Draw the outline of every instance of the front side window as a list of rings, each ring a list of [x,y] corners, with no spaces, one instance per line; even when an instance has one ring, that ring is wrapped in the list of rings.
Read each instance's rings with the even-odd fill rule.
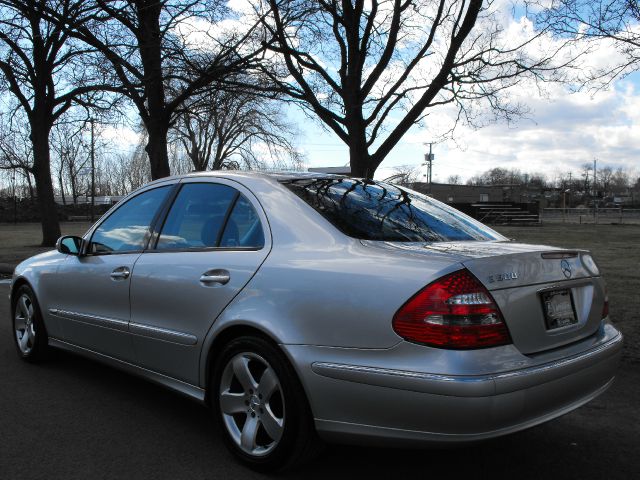
[[[92,236],[89,248],[90,253],[109,253],[131,251],[138,251],[144,248],[150,229],[151,222],[166,198],[171,186],[163,186],[142,193],[134,197],[118,208],[96,229]]]
[[[350,178],[327,177],[323,178],[288,180],[282,183],[301,198],[345,234],[358,239],[407,242],[430,242],[476,240],[505,240],[500,234],[456,210],[421,194],[382,182]]]

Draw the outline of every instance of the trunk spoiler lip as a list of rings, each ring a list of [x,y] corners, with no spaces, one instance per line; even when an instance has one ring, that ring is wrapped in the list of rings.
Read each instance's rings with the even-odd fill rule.
[[[366,240],[360,239],[359,243],[366,247],[376,246],[380,248],[386,248],[391,250],[418,253],[429,253],[448,256],[462,263],[479,259],[495,257],[507,258],[524,254],[534,255],[539,254],[545,259],[555,259],[574,258],[586,254],[591,254],[590,250],[575,248],[564,248],[556,246],[500,240],[476,240],[433,242],[396,242],[381,240]]]
[[[571,250],[561,250],[557,251],[546,251],[540,254],[543,259],[558,259],[573,258],[578,257],[580,253],[584,253],[587,251]]]

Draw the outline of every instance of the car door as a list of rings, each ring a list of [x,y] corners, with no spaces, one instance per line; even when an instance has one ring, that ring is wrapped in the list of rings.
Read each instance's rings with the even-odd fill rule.
[[[150,188],[128,199],[110,213],[86,236],[82,256],[69,256],[59,268],[56,280],[58,284],[55,305],[49,311],[61,320],[64,341],[129,362],[136,362],[128,328],[130,313],[129,293],[131,276],[136,261],[151,237],[151,227],[171,189],[171,183]]]
[[[219,314],[252,277],[267,256],[270,248],[270,238],[264,213],[253,195],[246,189],[235,182],[222,179],[208,181],[188,179],[183,182],[154,243],[137,261],[131,284],[131,330],[135,350],[142,366],[197,386],[201,348],[207,332]]]

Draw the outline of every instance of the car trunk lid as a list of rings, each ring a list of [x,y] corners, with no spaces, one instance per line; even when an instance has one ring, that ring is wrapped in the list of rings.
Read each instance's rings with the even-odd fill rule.
[[[524,354],[531,354],[560,347],[594,334],[600,326],[605,298],[604,283],[601,278],[588,270],[583,259],[587,251],[562,249],[549,246],[490,241],[486,242],[445,242],[428,244],[389,242],[362,242],[376,243],[383,248],[405,253],[416,258],[422,255],[446,255],[466,268],[489,290],[501,310],[515,346]]]
[[[504,317],[515,345],[522,353],[529,354],[560,347],[592,335],[600,326],[605,298],[604,284],[600,276],[594,276],[586,267],[582,256],[589,253],[583,251],[530,247],[528,252],[522,247],[522,251],[503,255],[469,258],[461,262],[470,271],[489,289]]]

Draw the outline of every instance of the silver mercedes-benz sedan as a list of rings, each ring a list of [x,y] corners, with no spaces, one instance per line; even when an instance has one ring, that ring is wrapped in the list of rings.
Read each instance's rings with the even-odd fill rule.
[[[41,360],[49,347],[60,348],[96,359],[157,382],[210,405],[229,449],[248,465],[263,470],[283,468],[301,461],[316,450],[319,439],[348,443],[417,446],[475,441],[512,433],[563,415],[603,393],[613,382],[623,338],[609,320],[605,284],[590,252],[514,243],[479,222],[427,196],[384,182],[318,174],[257,174],[225,171],[167,178],[149,184],[129,195],[102,217],[83,237],[61,237],[56,250],[29,258],[15,269],[11,290],[13,328],[18,354],[27,361]]]

